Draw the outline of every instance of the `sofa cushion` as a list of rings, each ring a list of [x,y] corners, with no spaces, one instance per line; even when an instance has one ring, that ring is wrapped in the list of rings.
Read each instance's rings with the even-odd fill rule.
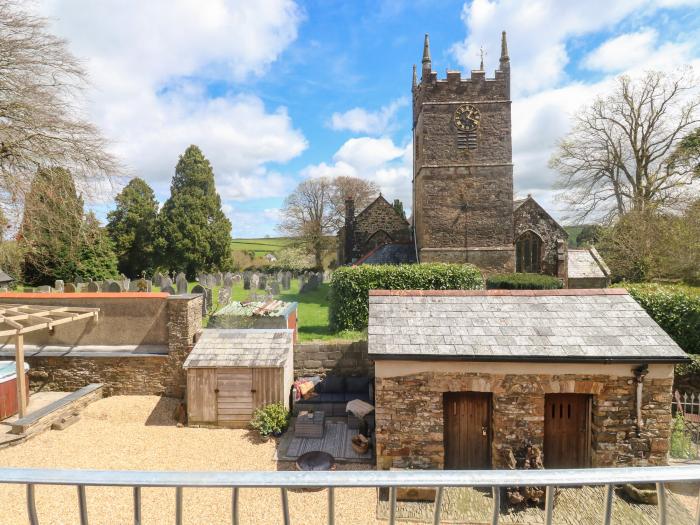
[[[328,375],[322,382],[322,393],[343,393],[345,389],[345,382],[343,377],[338,376]]]
[[[355,393],[349,392],[344,395],[346,403],[355,399],[358,399],[364,401],[364,402],[372,404],[368,393],[367,392],[363,393]]]
[[[348,377],[345,379],[346,385],[346,392],[355,393],[362,393],[367,394],[369,390],[369,377],[365,376],[361,376],[359,377]]]
[[[345,395],[342,393],[327,393],[325,392],[319,395],[321,402],[326,403],[345,403]]]

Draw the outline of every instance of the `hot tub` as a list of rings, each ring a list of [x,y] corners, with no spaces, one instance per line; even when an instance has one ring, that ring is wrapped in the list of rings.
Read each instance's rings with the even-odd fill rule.
[[[0,421],[18,413],[17,385],[16,366],[15,361],[0,361]],[[28,403],[29,395],[29,391],[28,380],[25,381],[26,389],[26,398]],[[24,365],[25,379],[29,366],[25,361]]]

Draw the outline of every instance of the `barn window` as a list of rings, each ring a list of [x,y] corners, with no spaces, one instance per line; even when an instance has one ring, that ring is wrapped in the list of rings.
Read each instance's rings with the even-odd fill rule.
[[[516,239],[516,272],[539,273],[541,269],[541,260],[542,240],[538,235],[531,231],[526,231]]]

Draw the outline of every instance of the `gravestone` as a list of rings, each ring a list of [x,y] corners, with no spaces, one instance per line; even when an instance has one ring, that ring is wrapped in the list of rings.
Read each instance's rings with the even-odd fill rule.
[[[172,287],[173,283],[169,276],[166,275],[161,277],[161,283],[160,287],[163,288],[168,287]]]
[[[87,291],[91,293],[96,293],[100,291],[100,287],[99,287],[98,283],[94,282],[95,281],[90,281],[87,286]]]
[[[74,293],[76,292],[76,288],[74,284],[72,283],[65,283],[64,286],[64,293]]]
[[[251,280],[250,276],[246,273],[243,277],[243,286],[244,290],[250,290],[251,288]]]
[[[265,290],[267,286],[267,277],[264,273],[259,276],[258,289],[263,290]]]
[[[122,292],[122,285],[117,281],[110,281],[107,287],[107,291],[111,293],[118,293]]]
[[[202,299],[202,315],[205,317],[209,309],[207,302],[207,290],[209,290],[200,284],[197,284],[192,288],[191,293],[195,294],[199,294],[203,296]]]
[[[152,282],[155,286],[159,287],[161,286],[161,282],[162,276],[160,273],[161,272],[155,272],[152,278]]]
[[[233,284],[233,275],[229,272],[228,272],[224,275],[223,280],[223,286],[230,289]]]
[[[161,292],[167,293],[173,295],[177,292],[176,291],[174,287],[170,284],[165,285],[167,286],[161,287]]]
[[[260,277],[257,273],[253,273],[253,274],[250,281],[250,288],[255,290],[259,289]]]
[[[82,284],[83,282],[83,280],[81,276],[80,275],[76,275],[74,279],[74,283],[77,285]]]
[[[57,292],[61,293],[64,292],[64,281],[62,280],[56,280],[54,286]]]
[[[138,281],[131,281],[129,284],[128,291],[130,292],[134,292],[138,291],[137,284]]]
[[[47,285],[41,285],[43,286],[39,286],[35,289],[35,293],[50,293],[51,291],[51,287]]]
[[[284,290],[289,290],[291,287],[292,274],[291,271],[288,271],[284,273],[282,286]]]
[[[176,284],[177,294],[187,294],[188,283],[186,277],[184,273],[180,272],[176,277]]]
[[[220,272],[218,272],[213,275],[214,279],[214,285],[217,286],[222,286],[223,284],[223,274]]]
[[[280,293],[280,284],[277,280],[273,280],[271,283],[271,294],[277,297]]]
[[[135,281],[136,287],[136,291],[139,292],[146,292],[150,291],[148,283],[149,282],[142,278]]]
[[[231,299],[231,291],[230,287],[223,286],[219,291],[218,302],[219,306],[224,306],[229,304]]]

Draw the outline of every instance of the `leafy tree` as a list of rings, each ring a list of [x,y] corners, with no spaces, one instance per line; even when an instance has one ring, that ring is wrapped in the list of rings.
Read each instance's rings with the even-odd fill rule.
[[[556,187],[562,191],[559,197],[569,205],[578,222],[590,217],[610,220],[632,211],[643,212],[652,207],[675,208],[685,203],[689,189],[700,177],[698,166],[699,138],[695,129],[700,121],[698,111],[700,100],[695,92],[696,83],[691,74],[684,71],[670,76],[659,72],[649,72],[638,80],[623,76],[618,79],[615,89],[608,96],[597,98],[592,105],[575,115],[573,130],[558,144],[557,150],[550,161],[550,166],[560,173]]]
[[[86,216],[83,222],[83,243],[79,255],[79,271],[80,275],[98,280],[103,280],[114,277],[118,274],[117,267],[117,257],[113,249],[113,244],[107,231],[101,227],[93,212],[89,212]]]
[[[25,281],[31,284],[52,284],[55,279],[71,279],[79,272],[79,257],[83,244],[82,233],[83,201],[77,194],[74,182],[70,173],[63,168],[39,169],[35,176],[25,202],[24,214],[19,234],[19,240],[25,253],[23,273]]]
[[[356,177],[346,176],[338,176],[330,180],[331,188],[331,192],[332,220],[336,229],[343,225],[345,214],[345,202],[348,197],[352,197],[354,201],[355,211],[359,212],[366,208],[380,194],[380,188],[375,182]]]
[[[599,225],[592,224],[583,226],[580,232],[576,238],[576,247],[583,247],[593,245],[597,243],[601,233],[602,228]]]
[[[162,263],[172,270],[184,271],[189,279],[193,279],[198,272],[219,269],[227,269],[230,265],[231,223],[221,210],[221,200],[216,191],[214,176],[211,165],[197,146],[191,144],[179,158],[171,185],[171,196],[164,204],[159,217],[159,228],[164,244],[163,249],[165,256]]]
[[[118,259],[118,270],[126,275],[134,278],[140,276],[142,272],[150,272],[158,264],[155,259],[156,251],[154,244],[157,226],[158,210],[158,203],[151,187],[142,178],[133,178],[116,197],[116,209],[107,215],[108,220],[107,229],[112,240]]]

